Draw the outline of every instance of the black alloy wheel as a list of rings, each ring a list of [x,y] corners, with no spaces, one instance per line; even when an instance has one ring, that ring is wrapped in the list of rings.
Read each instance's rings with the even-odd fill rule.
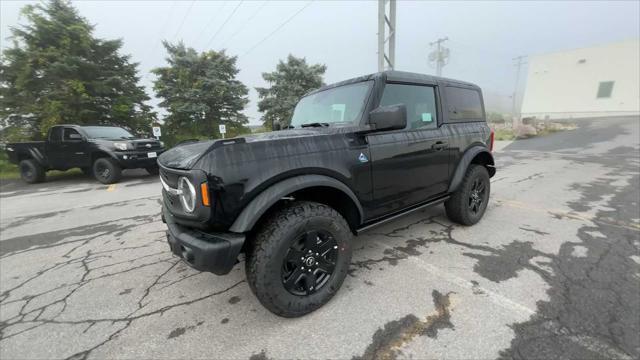
[[[111,173],[111,170],[105,163],[101,162],[97,164],[96,163],[95,171],[96,169],[95,175],[103,179],[108,179]]]
[[[482,208],[483,203],[486,201],[487,194],[486,191],[486,186],[485,182],[483,178],[478,177],[474,179],[469,196],[468,203],[469,209],[474,215],[478,213]]]
[[[112,184],[118,182],[121,177],[122,170],[118,164],[112,159],[104,157],[106,158],[99,158],[94,161],[92,172],[96,179],[100,182],[104,184]]]
[[[482,218],[487,208],[490,196],[490,177],[485,166],[478,164],[470,164],[460,184],[456,190],[445,203],[446,214],[450,220],[456,223],[468,226],[475,224]]]
[[[328,231],[320,230],[309,230],[293,243],[284,257],[281,276],[285,289],[292,294],[300,296],[311,295],[325,286],[332,275],[335,268],[338,252],[338,245],[336,240]]]

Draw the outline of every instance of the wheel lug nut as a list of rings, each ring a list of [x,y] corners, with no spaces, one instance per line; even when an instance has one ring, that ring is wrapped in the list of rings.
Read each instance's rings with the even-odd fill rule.
[[[315,253],[316,256],[319,256],[319,253]]]
[[[339,247],[337,246],[332,247],[335,249],[336,249]]]
[[[306,268],[302,267],[300,268],[303,270]]]

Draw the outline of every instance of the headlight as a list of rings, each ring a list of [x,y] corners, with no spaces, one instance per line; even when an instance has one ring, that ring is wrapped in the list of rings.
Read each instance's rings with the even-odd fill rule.
[[[116,149],[124,151],[127,150],[128,146],[128,144],[123,142],[114,142],[113,145]]]
[[[188,179],[184,177],[180,177],[178,181],[178,189],[180,193],[179,197],[183,207],[186,211],[190,213],[194,211],[195,207],[196,197],[196,193],[195,188]]]

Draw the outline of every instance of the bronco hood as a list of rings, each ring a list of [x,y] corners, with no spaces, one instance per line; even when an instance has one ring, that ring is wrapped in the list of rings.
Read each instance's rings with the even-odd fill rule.
[[[207,152],[208,149],[211,148],[216,141],[203,141],[180,144],[162,153],[158,158],[158,163],[162,166],[170,168],[183,169],[191,169],[200,157]]]
[[[165,167],[187,170],[193,168],[200,158],[217,147],[240,143],[247,143],[278,140],[282,139],[311,136],[320,134],[316,129],[312,130],[302,129],[287,130],[258,134],[226,139],[211,140],[187,143],[180,144],[161,154],[158,159],[159,164]]]

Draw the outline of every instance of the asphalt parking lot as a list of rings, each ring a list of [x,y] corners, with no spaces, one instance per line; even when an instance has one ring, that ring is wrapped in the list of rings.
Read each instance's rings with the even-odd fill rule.
[[[242,262],[226,277],[192,271],[169,252],[160,215],[160,185],[156,177],[131,173],[118,185],[104,186],[83,177],[64,178],[31,187],[11,182],[0,187],[0,358],[222,358],[226,359],[337,358],[391,359],[398,358],[530,358],[563,359],[609,358],[632,359],[640,357],[640,118],[583,121],[576,130],[513,143],[495,153],[498,171],[492,182],[492,199],[484,219],[473,228],[450,224],[440,206],[382,225],[355,239],[352,267],[340,293],[325,307],[300,319],[280,319],[259,305],[246,284]]]

